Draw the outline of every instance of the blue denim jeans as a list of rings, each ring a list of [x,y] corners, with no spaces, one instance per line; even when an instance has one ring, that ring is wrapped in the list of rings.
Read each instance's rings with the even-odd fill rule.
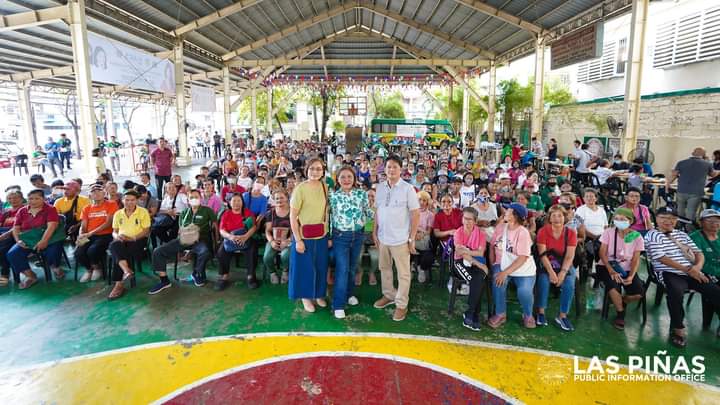
[[[493,280],[492,285],[495,313],[498,315],[506,314],[507,310],[506,305],[506,293],[508,284],[511,280],[515,285],[517,289],[518,298],[522,307],[523,315],[532,316],[533,300],[533,290],[536,276],[508,277],[500,288],[495,283],[495,277],[501,270],[500,265],[492,265]]]
[[[34,250],[24,248],[20,246],[17,243],[8,251],[7,258],[15,275],[31,269],[28,259],[28,257]],[[47,245],[49,246],[41,252],[46,265],[51,268],[55,268],[59,267],[60,263],[61,252],[63,247],[62,241]]]
[[[363,231],[345,231],[333,230],[332,237],[334,257],[335,259],[335,280],[333,294],[332,306],[334,310],[344,309],[347,302],[348,296],[352,295],[354,287],[354,280],[357,269],[358,259],[362,249],[365,236]]]
[[[561,286],[560,303],[560,313],[568,314],[574,296],[575,290],[576,271],[575,267],[571,267],[568,272]],[[537,308],[545,309],[547,306],[550,287],[550,283],[548,273],[539,269],[537,276],[537,285],[538,299]]]

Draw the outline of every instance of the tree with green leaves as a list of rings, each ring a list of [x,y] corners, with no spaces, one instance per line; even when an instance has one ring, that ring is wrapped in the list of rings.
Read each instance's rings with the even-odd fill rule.
[[[321,139],[325,136],[328,120],[334,113],[338,100],[346,95],[346,91],[344,86],[333,86],[327,85],[319,88],[311,88],[304,92],[304,98],[313,108],[313,115],[315,123],[315,128],[316,132],[319,132]],[[317,118],[318,112],[318,108],[321,112],[320,128],[318,128]]]
[[[257,119],[260,124],[259,127],[263,128],[269,133],[272,131],[272,128],[264,128],[267,121],[267,91],[258,91],[256,95],[256,111]],[[278,106],[287,102],[289,97],[294,97],[287,90],[280,88],[273,88],[272,105],[273,109],[277,108]],[[241,102],[239,109],[239,122],[250,121],[251,117],[252,102],[251,97],[247,97]],[[273,117],[279,127],[280,133],[284,133],[281,125],[289,121],[289,115],[287,108],[280,108]]]
[[[371,93],[370,115],[375,118],[390,118],[405,119],[405,114],[403,104],[403,98],[401,92],[394,92],[388,95],[384,95],[373,91]]]
[[[451,122],[456,132],[460,131],[462,119],[464,90],[462,87],[453,88],[451,100],[447,91],[438,91],[434,93],[435,98],[442,104],[448,106],[446,115],[444,111],[436,112],[434,119],[446,119]],[[481,127],[487,118],[487,112],[477,102],[474,97],[470,97],[469,104],[469,113],[468,128]],[[483,99],[487,104],[488,99],[486,95]]]

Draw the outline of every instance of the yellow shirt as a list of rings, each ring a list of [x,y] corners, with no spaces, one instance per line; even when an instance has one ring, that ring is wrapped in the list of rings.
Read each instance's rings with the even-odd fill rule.
[[[135,237],[141,233],[145,229],[150,228],[151,224],[151,220],[148,212],[145,208],[137,207],[129,218],[126,214],[125,209],[120,209],[114,213],[112,228],[122,234],[131,237]]]
[[[325,197],[323,200],[323,191],[318,187],[313,187],[307,181],[299,184],[293,191],[290,203],[291,208],[296,208],[299,212],[298,216],[301,226],[305,225],[323,223],[325,224],[325,233],[329,232],[329,226],[325,215],[327,204],[327,188],[325,192]]]
[[[57,210],[59,214],[68,215],[72,207],[73,199],[69,199],[64,196],[55,201],[54,206]],[[75,197],[78,199],[77,206],[75,212],[75,217],[79,222],[82,216],[82,212],[85,207],[91,204],[90,198],[83,196],[79,195]]]
[[[106,166],[103,158],[97,157],[95,166],[96,164],[97,173],[98,175],[103,174],[107,172]]]

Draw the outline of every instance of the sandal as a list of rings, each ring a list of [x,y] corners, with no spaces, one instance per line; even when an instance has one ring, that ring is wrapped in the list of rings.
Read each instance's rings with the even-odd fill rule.
[[[56,270],[52,270],[53,275],[56,279],[57,280],[62,280],[65,278],[65,274],[63,270],[62,269],[58,269]]]
[[[613,323],[613,325],[616,329],[620,330],[624,330],[624,328],[625,324],[624,319],[618,318],[616,318]]]
[[[37,277],[29,277],[24,280],[26,281],[21,282],[19,286],[19,289],[27,289],[29,288],[38,282],[38,281]]]
[[[687,345],[687,338],[684,336],[679,335],[674,332],[671,332],[670,337],[670,341],[672,345],[678,348],[685,348]]]
[[[119,298],[123,296],[125,291],[124,286],[121,284],[116,284],[113,288],[111,292],[108,297],[108,300],[114,300]]]
[[[127,272],[129,273],[124,273],[123,278],[122,276],[122,281],[124,281],[130,278],[134,277],[134,272]]]

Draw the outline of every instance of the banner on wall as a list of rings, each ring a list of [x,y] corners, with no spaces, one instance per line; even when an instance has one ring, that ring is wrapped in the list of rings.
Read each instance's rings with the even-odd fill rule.
[[[151,54],[95,34],[88,33],[88,38],[90,63],[92,80],[115,85],[127,86],[131,88],[164,93],[170,95],[175,95],[175,75],[173,63],[166,59],[157,58]]]
[[[216,112],[216,103],[214,90],[211,88],[201,86],[191,85],[191,107],[193,112]]]

